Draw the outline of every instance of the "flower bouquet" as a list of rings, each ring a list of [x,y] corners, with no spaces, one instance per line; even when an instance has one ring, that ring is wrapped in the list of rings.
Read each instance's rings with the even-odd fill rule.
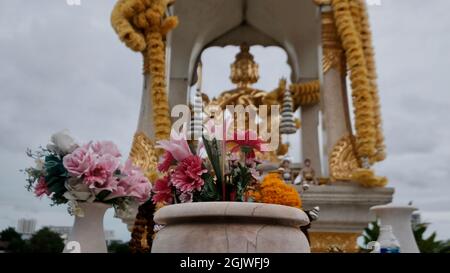
[[[27,189],[34,192],[37,197],[48,196],[52,201],[52,205],[56,205],[68,203],[68,210],[71,215],[83,217],[85,213],[79,203],[102,203],[113,206],[119,218],[128,213],[132,207],[136,207],[148,200],[151,194],[151,184],[140,169],[133,165],[129,159],[124,165],[120,161],[121,155],[116,145],[109,141],[93,141],[79,146],[67,132],[63,131],[55,134],[51,138],[51,143],[37,152],[27,151],[28,156],[35,160],[36,166],[25,169],[27,176]]]
[[[237,134],[230,140],[220,140],[203,136],[201,140],[196,143],[187,141],[186,134],[178,134],[172,130],[171,139],[166,141],[158,141],[158,147],[165,150],[162,160],[157,168],[164,176],[156,181],[152,190],[152,201],[156,204],[170,204],[194,202],[221,201],[249,201],[247,190],[259,180],[259,174],[256,168],[260,162],[255,158],[255,152],[261,152],[262,141],[252,131],[244,131]]]

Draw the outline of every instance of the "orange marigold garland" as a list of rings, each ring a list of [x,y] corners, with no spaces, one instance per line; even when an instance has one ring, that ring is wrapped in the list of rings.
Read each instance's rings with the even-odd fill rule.
[[[153,115],[155,136],[156,140],[163,140],[169,138],[171,123],[168,99],[166,89],[165,42],[167,33],[178,25],[178,21],[177,17],[165,15],[167,8],[173,1],[169,0],[119,0],[114,9],[111,16],[111,22],[113,27],[120,39],[131,49],[138,52],[142,52],[144,59],[144,73],[151,75],[151,95],[153,110]]]
[[[168,139],[170,135],[171,122],[169,105],[167,93],[166,74],[166,34],[178,25],[178,21],[177,17],[166,15],[167,7],[175,1],[172,0],[118,0],[111,14],[111,23],[119,38],[123,42],[132,50],[143,54],[144,66],[144,74],[148,74],[151,79],[150,95],[153,113],[155,141]],[[145,204],[139,208],[130,244],[131,247],[134,252],[146,252],[150,251],[153,233],[153,214],[155,210],[155,206],[151,204]],[[156,176],[150,167],[150,176]]]
[[[276,204],[299,208],[303,206],[299,195],[296,189],[291,185],[286,184],[281,178],[279,173],[270,173],[266,175],[258,189],[253,193],[253,197],[256,202],[263,203]]]

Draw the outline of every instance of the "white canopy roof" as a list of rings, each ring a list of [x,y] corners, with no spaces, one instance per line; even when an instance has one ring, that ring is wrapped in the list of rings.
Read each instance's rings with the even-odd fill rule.
[[[212,46],[240,45],[244,41],[250,45],[279,46],[286,50],[293,71],[292,80],[296,81],[302,78],[318,78],[319,73],[320,53],[320,21],[319,10],[312,0],[177,0],[171,10],[173,14],[179,16],[180,24],[171,34],[169,40],[171,55],[170,78],[178,78],[191,79],[198,59],[202,51],[206,48]]]

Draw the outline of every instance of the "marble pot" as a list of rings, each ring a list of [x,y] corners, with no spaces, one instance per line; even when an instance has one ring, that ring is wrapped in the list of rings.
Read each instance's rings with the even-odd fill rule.
[[[380,225],[388,225],[392,226],[393,232],[400,244],[400,249],[401,253],[419,253],[419,250],[413,234],[411,220],[412,214],[417,208],[410,206],[400,206],[389,204],[385,205],[375,206],[370,209],[372,211],[376,214],[380,221]]]
[[[156,234],[152,247],[152,253],[279,253],[310,253],[310,248],[306,237],[299,228],[310,223],[307,216],[302,210],[286,206],[269,204],[238,202],[200,202],[171,205],[162,208],[156,212],[154,219],[157,224],[166,226]]]
[[[63,253],[107,253],[107,249],[103,223],[104,215],[107,209],[111,208],[111,205],[100,203],[93,203],[79,202],[78,204],[84,212],[84,217],[75,216],[74,224],[70,234],[68,237]]]

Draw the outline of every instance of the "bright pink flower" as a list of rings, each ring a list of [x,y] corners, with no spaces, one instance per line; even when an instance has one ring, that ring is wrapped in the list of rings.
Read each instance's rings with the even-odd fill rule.
[[[38,182],[35,187],[34,192],[37,197],[40,197],[45,194],[46,195],[50,195],[50,191],[49,190],[46,182],[44,177],[40,177],[40,178],[38,181]]]
[[[172,164],[174,163],[175,159],[170,152],[166,151],[164,155],[163,154],[163,159],[158,165],[158,171],[163,172],[167,172]]]
[[[247,158],[251,158],[249,159],[255,158],[255,151],[261,151],[261,146],[264,142],[258,137],[256,132],[254,131],[247,130],[245,131],[238,131],[234,133],[234,135],[233,140],[226,141],[236,144],[232,149],[231,152],[236,152],[240,150],[245,153]]]
[[[70,174],[77,177],[81,177],[83,174],[87,173],[94,163],[95,161],[95,156],[85,147],[80,147],[70,154],[66,155],[63,159],[63,164]]]
[[[175,160],[179,161],[183,161],[186,158],[192,155],[190,148],[186,139],[186,136],[182,134],[177,134],[173,129],[171,135],[171,140],[166,140],[158,141],[157,144],[158,144],[157,148],[160,148],[165,150],[171,154]]]
[[[156,181],[152,189],[153,195],[152,200],[154,204],[162,202],[163,203],[167,204],[171,204],[173,203],[173,199],[172,186],[168,175],[162,178],[157,180]]]
[[[93,189],[102,190],[110,190],[110,191],[114,190],[117,186],[118,181],[112,177],[114,173],[118,168],[120,164],[119,159],[111,155],[107,154],[98,158],[85,175],[84,183],[89,186],[89,188]]]
[[[200,176],[208,171],[202,167],[202,159],[197,156],[193,155],[188,157],[178,164],[175,171],[171,177],[171,181],[174,186],[182,192],[192,192],[195,190],[200,191],[202,186],[204,185],[204,181]]]
[[[109,155],[111,155],[115,157],[119,157],[122,155],[121,154],[117,146],[111,141],[99,141],[91,143],[90,142],[90,146],[92,150],[92,151],[100,156]]]

